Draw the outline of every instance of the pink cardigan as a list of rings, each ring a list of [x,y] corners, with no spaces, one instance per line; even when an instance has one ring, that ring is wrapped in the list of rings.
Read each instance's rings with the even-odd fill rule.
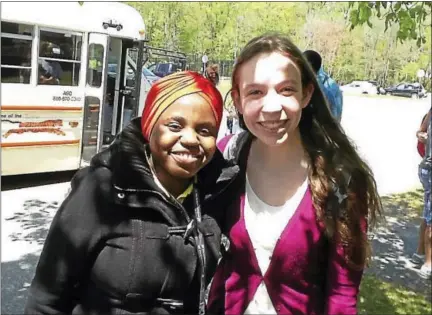
[[[262,276],[252,244],[246,229],[243,215],[245,195],[243,193],[235,203],[233,209],[238,212],[233,215],[229,231],[231,245],[228,255],[221,263],[214,278],[209,297],[208,309],[210,314],[218,313],[233,314],[243,314],[251,301],[260,283],[264,281],[277,314],[357,314],[357,299],[363,271],[351,270],[345,261],[342,246],[330,243],[324,234],[324,228],[317,220],[309,188],[292,218],[285,228],[276,246],[267,272]]]

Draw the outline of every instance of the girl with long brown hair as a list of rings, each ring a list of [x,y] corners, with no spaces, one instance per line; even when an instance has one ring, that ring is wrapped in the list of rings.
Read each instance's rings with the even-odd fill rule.
[[[227,222],[231,245],[220,265],[210,291],[208,308],[211,313],[246,314],[355,314],[360,282],[369,253],[367,228],[373,226],[381,211],[381,205],[372,171],[360,157],[339,124],[332,116],[312,69],[298,48],[286,36],[271,34],[252,39],[241,52],[233,71],[231,94],[245,132],[222,140],[219,146],[228,160],[239,165],[241,172],[237,179],[238,197],[232,204],[232,216]]]

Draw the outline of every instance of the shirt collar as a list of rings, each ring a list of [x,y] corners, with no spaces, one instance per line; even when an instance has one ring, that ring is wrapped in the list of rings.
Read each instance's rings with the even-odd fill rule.
[[[178,199],[176,200],[181,203],[192,193],[194,183],[196,183],[196,176],[194,177],[194,181],[188,186],[184,192],[180,194],[177,198],[167,191],[166,189],[159,180],[157,176],[156,177],[156,172],[154,166],[153,160],[151,154],[150,154],[146,151],[145,155],[151,171],[153,178],[158,186],[164,193],[168,198]]]

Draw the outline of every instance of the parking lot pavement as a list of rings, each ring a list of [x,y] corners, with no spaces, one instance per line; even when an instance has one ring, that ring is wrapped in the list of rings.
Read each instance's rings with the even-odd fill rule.
[[[8,191],[2,191],[2,206],[1,217],[2,221],[1,230],[1,308],[1,314],[22,314],[25,301],[27,294],[27,289],[33,277],[37,262],[52,219],[68,191],[69,187],[69,182],[64,183],[12,190]]]
[[[420,186],[417,173],[417,168],[421,159],[416,149],[417,141],[415,134],[419,127],[423,117],[432,105],[428,99],[414,100],[401,97],[367,97],[345,96],[344,101],[344,109],[341,123],[346,133],[356,146],[360,154],[368,163],[373,170],[380,194],[383,195],[401,192]]]

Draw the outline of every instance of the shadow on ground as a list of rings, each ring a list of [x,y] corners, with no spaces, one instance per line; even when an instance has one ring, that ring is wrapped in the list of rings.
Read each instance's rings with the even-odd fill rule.
[[[1,276],[2,280],[1,293],[1,314],[23,314],[24,306],[27,298],[28,288],[33,278],[35,269],[40,255],[34,254],[28,254],[16,261],[1,263]]]
[[[384,212],[386,219],[374,233],[372,242],[373,252],[372,263],[365,273],[375,275],[379,279],[401,285],[406,288],[423,295],[430,301],[432,301],[431,293],[432,293],[430,280],[423,279],[419,274],[419,266],[412,265],[409,261],[410,257],[415,251],[417,246],[419,226],[421,222],[420,216],[422,212],[423,202],[423,192],[421,189],[400,194],[391,195],[382,197]]]
[[[48,203],[37,199],[32,199],[24,202],[20,210],[5,218],[3,224],[11,224],[15,225],[14,232],[9,235],[7,240],[2,240],[2,244],[7,242],[21,246],[28,244],[38,245],[42,246],[48,233],[49,228],[53,217],[59,207],[57,202]],[[1,262],[1,314],[22,314],[25,302],[27,298],[27,291],[33,278],[37,263],[39,259],[39,252],[35,253],[26,253],[17,260]]]
[[[386,220],[374,233],[372,242],[374,255],[370,266],[367,270],[362,285],[359,307],[360,314],[419,314],[425,309],[424,302],[430,305],[431,299],[431,282],[421,278],[417,270],[407,261],[416,248],[420,218],[423,202],[423,190],[416,190],[410,192],[382,197]],[[33,277],[39,255],[30,253],[14,261],[1,263],[1,272],[2,284],[1,293],[2,297],[1,314],[18,314],[22,313],[27,295],[27,290]],[[25,201],[21,210],[4,219],[20,226],[16,231],[9,236],[12,242],[27,242],[42,245],[47,234],[53,216],[59,207],[58,203],[48,203],[35,199]],[[420,296],[403,289],[404,288],[420,294]]]
[[[4,219],[7,221],[13,221],[20,224],[20,229],[13,233],[9,236],[13,242],[18,241],[25,241],[31,243],[36,242],[40,245],[43,244],[49,228],[53,215],[59,206],[57,202],[49,203],[34,199],[25,201],[22,207],[22,210],[16,212],[11,216]]]
[[[422,214],[423,210],[423,200],[424,194],[423,189],[418,189],[398,194],[394,194],[381,197],[382,202],[385,209],[385,214],[391,216],[400,216],[402,213],[406,220],[415,219],[419,218]]]
[[[367,275],[363,279],[361,286],[358,307],[358,311],[359,315],[378,315],[389,314],[400,315],[413,314],[420,315],[432,313],[432,305],[421,294],[417,294],[400,286],[384,282],[373,276]]]

